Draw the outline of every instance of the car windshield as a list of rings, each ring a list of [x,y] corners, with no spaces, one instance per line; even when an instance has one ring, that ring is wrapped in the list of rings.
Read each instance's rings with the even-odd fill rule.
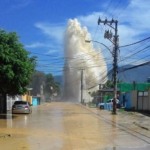
[[[14,105],[15,104],[24,104],[24,105],[28,103],[24,101],[15,101]]]

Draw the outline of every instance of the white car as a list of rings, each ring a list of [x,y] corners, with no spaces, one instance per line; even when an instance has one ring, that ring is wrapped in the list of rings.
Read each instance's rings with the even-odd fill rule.
[[[107,108],[111,109],[113,105],[113,99],[109,99],[109,100],[106,101],[108,102],[103,102],[98,104],[98,108],[103,109],[107,109]],[[120,101],[118,99],[116,100],[117,108],[120,108]]]
[[[13,114],[18,113],[23,113],[30,114],[32,112],[32,108],[29,102],[25,101],[15,101],[12,107],[12,112]]]

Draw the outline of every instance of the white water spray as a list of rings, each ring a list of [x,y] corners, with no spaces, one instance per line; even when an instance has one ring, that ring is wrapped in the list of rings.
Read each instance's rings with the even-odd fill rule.
[[[65,47],[64,52],[66,60],[65,59],[64,72],[64,99],[71,101],[79,102],[80,101],[81,89],[81,71],[83,71],[83,86],[84,92],[83,99],[87,100],[87,95],[89,91],[88,89],[92,88],[93,87],[98,87],[99,84],[102,84],[106,82],[107,78],[107,68],[102,54],[100,51],[98,52],[94,49],[92,44],[90,43],[86,43],[85,41],[86,39],[90,39],[90,35],[88,32],[86,27],[82,28],[80,24],[77,19],[73,19],[75,20],[69,20],[65,35]]]

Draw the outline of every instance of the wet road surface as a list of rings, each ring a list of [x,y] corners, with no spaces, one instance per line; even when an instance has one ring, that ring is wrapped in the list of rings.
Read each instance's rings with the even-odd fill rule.
[[[96,109],[92,109],[76,104],[70,103],[66,103],[55,102],[43,104],[37,107],[33,107],[33,113],[29,115],[25,115],[23,114],[19,115],[15,114],[16,115],[7,114],[7,116],[3,115],[0,116],[0,149],[5,150],[150,150],[150,132],[149,128],[143,128],[140,126],[138,126],[136,120],[133,122],[134,117],[132,118],[126,115],[111,115],[110,113]],[[150,123],[149,117],[145,123]]]

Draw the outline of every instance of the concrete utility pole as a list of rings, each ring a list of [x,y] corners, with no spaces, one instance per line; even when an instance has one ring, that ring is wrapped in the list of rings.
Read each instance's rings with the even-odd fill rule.
[[[118,33],[118,22],[117,20],[113,20],[113,19],[109,21],[107,19],[103,20],[102,21],[99,17],[98,22],[98,26],[100,23],[104,23],[102,24],[107,25],[113,29],[114,29],[115,32],[114,37],[113,35],[111,31],[112,30],[109,30],[105,31],[104,38],[106,38],[112,42],[114,46],[113,49],[112,53],[113,59],[113,76],[114,92],[113,108],[113,112],[111,113],[116,114],[116,107],[117,91],[117,81],[118,65],[118,43],[119,41],[117,31]],[[114,27],[112,26],[114,23]],[[113,39],[111,38],[113,37]]]
[[[81,103],[84,103],[83,98],[83,69],[81,69]]]

